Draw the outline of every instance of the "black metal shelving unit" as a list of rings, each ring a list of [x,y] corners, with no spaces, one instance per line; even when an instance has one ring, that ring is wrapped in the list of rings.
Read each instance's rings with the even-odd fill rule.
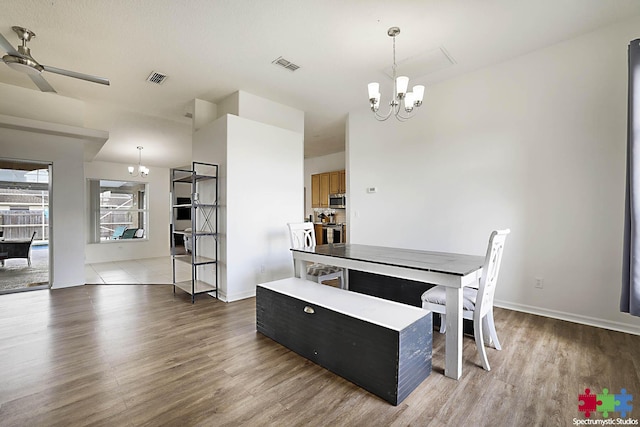
[[[178,288],[190,294],[192,303],[195,303],[195,295],[203,293],[210,293],[218,299],[218,165],[200,162],[192,162],[191,170],[176,168],[171,170],[171,195],[172,199],[171,244],[173,279],[173,293]],[[191,230],[181,230],[176,228],[178,209],[190,209]],[[185,262],[191,265],[191,279],[184,281],[176,281],[176,262]],[[191,242],[191,254],[176,254],[176,238],[180,234],[185,241],[188,236]],[[179,196],[177,187],[190,185],[190,203],[186,204],[177,202]]]

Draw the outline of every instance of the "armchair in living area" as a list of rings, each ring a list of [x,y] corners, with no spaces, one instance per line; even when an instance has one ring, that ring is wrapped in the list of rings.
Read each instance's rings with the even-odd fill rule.
[[[314,227],[313,223],[308,222],[302,223],[289,223],[288,226],[290,233],[291,248],[296,249],[305,249],[313,247],[317,245]],[[313,277],[317,283],[323,284],[324,281],[336,279],[340,279],[340,287],[344,289],[345,285],[343,270],[338,267],[315,263],[307,266],[307,276]]]
[[[483,329],[488,332],[495,349],[501,350],[501,346],[496,332],[493,315],[494,295],[506,237],[510,232],[509,228],[504,230],[496,230],[491,233],[478,288],[463,287],[463,319],[473,320],[475,342],[484,368],[489,372],[490,368],[484,343]],[[426,291],[422,296],[422,308],[440,314],[441,318],[440,333],[446,333],[446,289],[442,286],[436,286]]]

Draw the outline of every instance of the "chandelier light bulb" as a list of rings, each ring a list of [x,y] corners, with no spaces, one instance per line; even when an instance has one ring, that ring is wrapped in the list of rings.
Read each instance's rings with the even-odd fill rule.
[[[370,101],[374,99],[379,96],[379,83],[375,82],[373,82],[368,84],[368,89],[369,97]]]
[[[415,106],[420,106],[422,103],[424,95],[425,87],[422,85],[415,85],[412,90],[414,94],[415,99],[414,102]]]
[[[405,111],[410,113],[413,109],[414,105],[414,93],[412,92],[408,92],[405,94],[404,101]]]
[[[398,98],[401,99],[403,98],[407,91],[409,80],[409,78],[405,76],[398,76],[396,80],[397,92]]]

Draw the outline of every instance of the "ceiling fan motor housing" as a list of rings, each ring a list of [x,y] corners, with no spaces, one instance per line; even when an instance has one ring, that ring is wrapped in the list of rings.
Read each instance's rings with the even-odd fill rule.
[[[9,55],[5,55],[2,59],[9,67],[17,71],[28,74],[35,75],[40,74],[43,70],[42,66],[36,62],[28,58],[24,58],[16,56]]]

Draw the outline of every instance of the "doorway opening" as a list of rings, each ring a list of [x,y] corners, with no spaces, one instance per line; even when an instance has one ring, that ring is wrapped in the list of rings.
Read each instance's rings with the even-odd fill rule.
[[[20,291],[50,288],[49,210],[50,192],[50,163],[5,159],[0,159],[0,294]]]

